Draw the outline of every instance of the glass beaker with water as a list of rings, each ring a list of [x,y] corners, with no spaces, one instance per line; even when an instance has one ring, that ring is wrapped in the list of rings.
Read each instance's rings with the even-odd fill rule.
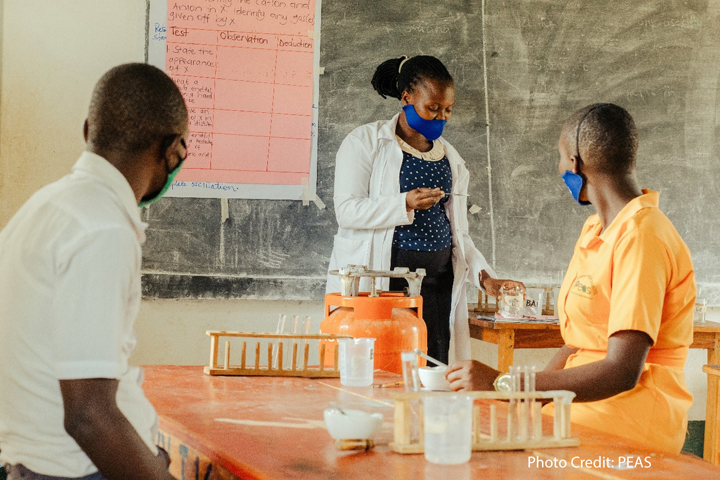
[[[523,314],[525,291],[522,287],[516,286],[509,287],[503,286],[500,288],[501,298],[501,305],[500,312],[503,317],[510,318],[521,318]]]

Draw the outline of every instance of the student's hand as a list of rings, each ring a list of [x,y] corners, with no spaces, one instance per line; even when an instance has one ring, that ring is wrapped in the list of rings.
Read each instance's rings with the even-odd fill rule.
[[[499,300],[501,297],[500,290],[503,286],[507,288],[518,287],[525,290],[525,285],[521,282],[508,279],[497,279],[490,277],[484,269],[479,276],[479,281],[485,292]]]
[[[171,461],[169,454],[164,448],[158,446],[158,458],[159,458],[163,461],[166,466],[166,469],[170,470],[169,469]]]
[[[494,390],[494,382],[500,372],[480,362],[473,360],[468,360],[453,363],[447,368],[446,378],[450,383],[450,388],[454,391],[464,390],[468,391],[473,390]]]
[[[438,188],[430,189],[432,188],[418,188],[407,192],[406,199],[406,207],[408,211],[415,209],[420,210],[428,209],[436,204],[445,196],[445,192]]]
[[[94,378],[59,380],[63,402],[65,430],[75,441],[107,480],[123,480],[134,478],[161,480],[174,480],[168,471],[167,458],[154,455],[117,405],[117,392],[119,383],[117,379]]]

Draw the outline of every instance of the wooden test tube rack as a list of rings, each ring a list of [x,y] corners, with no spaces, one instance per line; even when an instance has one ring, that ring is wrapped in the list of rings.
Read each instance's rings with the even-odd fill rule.
[[[283,334],[216,331],[205,331],[211,339],[210,358],[209,365],[204,368],[205,373],[211,375],[304,377],[314,378],[329,377],[339,377],[339,356],[338,339],[353,337],[345,335],[315,334]],[[225,339],[223,361],[222,365],[218,361],[220,337],[241,338],[240,364],[231,364],[230,341]],[[308,365],[311,344],[318,348],[319,358],[319,365]],[[289,364],[285,364],[284,346],[286,342],[293,349]],[[329,345],[334,358],[332,365],[328,367],[325,361],[325,352]],[[254,352],[248,352],[248,341],[255,342]],[[261,365],[261,360],[267,360],[267,365]],[[248,356],[252,356],[252,361],[248,361]]]
[[[422,398],[429,396],[467,396],[477,400],[501,400],[508,401],[507,429],[506,435],[498,435],[497,404],[489,405],[489,418],[481,418],[480,404],[473,403],[472,422],[472,451],[513,450],[539,448],[574,447],[580,444],[579,439],[571,437],[570,426],[570,406],[575,393],[568,391],[526,392],[504,392],[484,391],[482,392],[414,392],[391,394],[395,401],[394,418],[394,441],[388,445],[392,451],[403,454],[418,454],[424,452]],[[551,400],[555,407],[552,435],[542,436],[542,425],[541,404],[540,400]],[[413,421],[418,421],[419,425],[414,430],[421,433],[412,439]],[[518,412],[528,412],[527,416],[517,415]],[[489,433],[481,433],[482,425]]]

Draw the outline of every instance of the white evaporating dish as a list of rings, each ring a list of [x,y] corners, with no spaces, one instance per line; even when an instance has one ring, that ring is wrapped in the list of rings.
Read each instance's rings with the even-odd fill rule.
[[[343,409],[342,412],[336,408],[330,408],[323,411],[326,427],[332,438],[336,440],[353,439],[372,439],[381,427],[383,423],[383,415],[379,413],[369,413],[364,411],[351,409]]]

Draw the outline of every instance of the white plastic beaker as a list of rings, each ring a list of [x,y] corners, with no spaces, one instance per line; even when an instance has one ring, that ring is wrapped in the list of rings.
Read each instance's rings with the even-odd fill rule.
[[[339,352],[340,380],[342,385],[354,387],[367,386],[373,384],[374,357],[374,338],[364,338],[350,339],[346,338],[339,340]]]
[[[543,288],[527,288],[526,290],[524,307],[525,306],[523,313],[526,315],[535,316],[541,316],[547,294]]]

